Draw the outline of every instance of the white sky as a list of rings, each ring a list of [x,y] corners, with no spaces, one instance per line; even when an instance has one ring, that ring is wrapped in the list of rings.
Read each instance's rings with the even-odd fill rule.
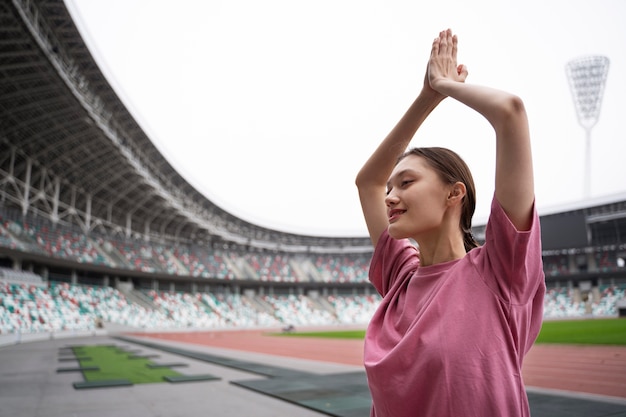
[[[565,71],[566,62],[585,55],[605,55],[611,60],[599,121],[592,131],[591,198],[626,192],[626,143],[623,124],[626,89],[626,3],[622,0],[497,0],[426,2],[411,0],[317,0],[313,1],[269,0],[261,2],[253,0],[65,0],[88,46],[113,87],[162,153],[189,182],[223,208],[251,222],[285,231],[321,235],[367,235],[353,181],[359,168],[402,115],[420,90],[432,40],[440,30],[450,27],[459,37],[459,62],[469,66],[468,82],[488,85],[516,93],[524,99],[529,114],[535,165],[537,203],[539,209],[582,201],[584,194],[585,131],[578,123]],[[475,224],[485,221],[493,192],[494,134],[482,116],[448,99],[427,119],[411,146],[446,146],[460,153],[472,170],[479,190]]]

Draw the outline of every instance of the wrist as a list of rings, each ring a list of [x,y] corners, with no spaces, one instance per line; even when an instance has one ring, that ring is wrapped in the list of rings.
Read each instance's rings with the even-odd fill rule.
[[[446,98],[446,96],[433,89],[429,86],[423,88],[419,95],[421,99],[431,103],[436,106],[437,105]]]
[[[450,87],[454,86],[458,82],[445,78],[440,79],[432,80],[430,84],[432,89],[437,93],[445,97],[449,96]]]

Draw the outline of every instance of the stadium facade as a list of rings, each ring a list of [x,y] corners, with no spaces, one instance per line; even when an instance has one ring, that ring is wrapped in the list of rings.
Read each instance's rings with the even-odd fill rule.
[[[0,3],[0,174],[0,264],[4,281],[35,280],[132,288],[157,291],[202,292],[233,294],[365,294],[374,291],[367,282],[367,269],[372,248],[368,237],[324,237],[281,232],[247,222],[217,206],[186,181],[163,157],[120,100],[91,56],[62,0],[13,0]],[[626,193],[541,213],[545,271],[549,288],[568,288],[574,292],[574,298],[582,302],[600,297],[604,287],[626,290]],[[484,233],[484,225],[475,226],[475,235],[480,239]]]

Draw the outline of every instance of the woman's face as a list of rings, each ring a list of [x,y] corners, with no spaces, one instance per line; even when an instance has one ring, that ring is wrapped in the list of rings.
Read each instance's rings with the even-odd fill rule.
[[[396,165],[389,179],[387,186],[387,195],[385,199],[389,224],[388,228],[390,236],[397,239],[406,238],[412,238],[419,241],[419,237],[431,236],[438,233],[448,206],[447,202],[451,187],[443,182],[437,173],[422,156],[408,155]]]

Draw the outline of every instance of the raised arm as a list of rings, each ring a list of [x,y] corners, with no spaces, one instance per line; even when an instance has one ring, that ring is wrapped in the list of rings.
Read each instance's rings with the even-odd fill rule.
[[[372,243],[376,244],[382,233],[388,226],[387,210],[385,200],[387,182],[399,156],[406,150],[417,130],[428,116],[445,97],[430,86],[427,70],[422,90],[418,96],[403,116],[366,162],[357,175],[356,183],[365,220]],[[463,82],[467,76],[467,72],[464,66],[459,66],[455,71],[457,81]],[[453,55],[456,61],[456,48]]]
[[[484,116],[494,128],[496,136],[496,155],[495,196],[512,222],[518,230],[526,230],[530,227],[532,206],[534,201],[534,183],[529,130],[527,116],[522,100],[513,94],[486,87],[467,84],[456,79],[456,60],[457,38],[448,30],[443,32],[433,41],[428,75],[431,87],[443,95],[451,97],[474,109]]]

